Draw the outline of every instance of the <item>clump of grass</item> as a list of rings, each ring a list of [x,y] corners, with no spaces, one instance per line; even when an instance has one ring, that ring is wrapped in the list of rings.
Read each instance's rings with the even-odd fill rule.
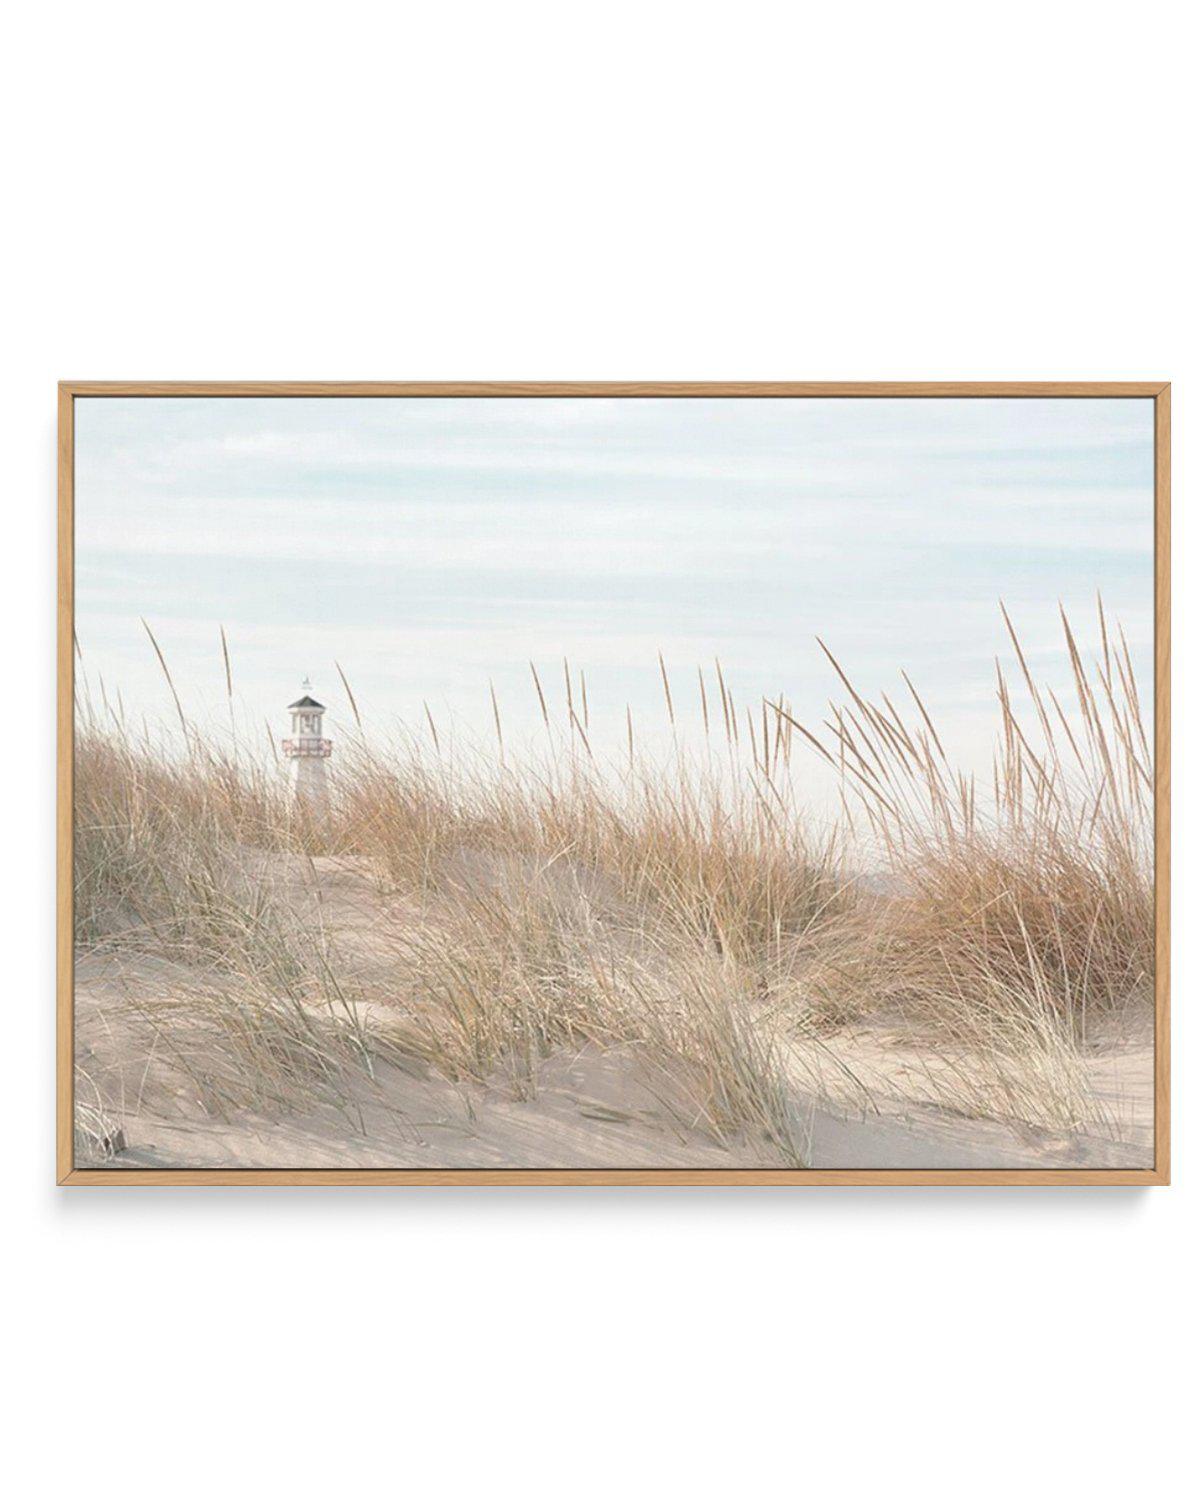
[[[398,983],[412,1008],[403,1043],[450,1077],[484,1080],[499,1072],[520,1099],[536,1094],[538,1064],[557,1047],[609,1041],[619,1036],[620,1006],[607,990],[594,953],[604,948],[587,893],[510,856],[468,886],[453,886],[440,893],[436,911],[417,925],[409,924],[393,938],[393,982]]]
[[[1061,628],[1076,695],[1070,714],[1052,691],[1036,685],[1016,631],[1004,614],[1029,715],[1019,716],[1009,676],[996,666],[1000,732],[990,794],[952,764],[933,719],[910,682],[913,714],[903,715],[889,697],[875,703],[863,698],[830,655],[850,701],[835,710],[820,737],[805,729],[804,736],[843,777],[896,881],[895,898],[875,907],[861,963],[841,971],[841,989],[928,1015],[958,1034],[1009,1023],[1015,1034],[1046,1025],[1078,1046],[1153,988],[1152,765],[1132,664],[1123,633],[1114,641],[1100,605],[1101,657],[1087,669],[1065,613]]]
[[[805,824],[774,785],[754,777],[740,783],[720,782],[710,773],[639,768],[613,793],[592,782],[577,783],[538,814],[545,843],[615,881],[625,899],[641,913],[665,918],[683,938],[712,944],[718,951],[746,962],[787,957],[822,922],[847,904],[848,895],[836,833],[814,843]]]
[[[202,978],[175,973],[160,980],[155,991],[140,994],[133,1007],[152,1035],[155,1054],[187,1082],[197,1103],[211,1116],[231,1123],[247,1113],[275,1117],[321,1107],[334,1110],[354,1132],[366,1133],[362,1081],[372,1077],[375,1052],[353,998],[345,994],[327,959],[314,943],[302,974],[261,964],[252,969],[229,970]]]
[[[76,1159],[81,1165],[101,1164],[124,1151],[125,1143],[119,1107],[84,1066],[75,1065],[75,1115],[74,1142]]]
[[[635,1048],[679,1126],[722,1142],[749,1131],[773,1143],[788,1162],[800,1157],[780,1043],[782,1019],[764,1000],[763,977],[673,931],[669,924],[598,912],[589,880],[567,867],[548,866],[537,872],[511,860],[501,876],[445,896],[434,920],[406,929],[394,940],[397,968],[391,980],[403,982],[409,1013],[390,1032],[394,1048],[432,1064],[449,1078],[492,1082],[499,1076],[522,1101],[537,1096],[540,1065],[558,1049],[588,1045]]]
[[[507,766],[488,773],[456,774],[440,757],[431,761],[411,744],[388,760],[361,748],[344,760],[337,787],[339,843],[350,852],[379,858],[396,884],[436,892],[461,871],[463,859],[474,859],[486,873],[489,857],[515,857],[531,868],[547,862],[588,875],[609,904],[641,919],[667,920],[679,935],[744,959],[786,958],[819,925],[850,905],[836,829],[817,842],[778,786],[753,771],[734,780],[680,763],[656,767],[639,762],[620,772],[604,771],[593,762],[562,762],[550,768]]]
[[[77,730],[75,753],[75,935],[81,945],[120,936],[216,961],[228,953],[249,959],[260,949],[274,905],[269,877],[254,856],[301,846],[303,816],[291,814],[280,785],[262,766],[237,765],[229,755],[193,745],[184,757],[174,759],[148,741],[131,739],[123,729],[83,720]]]
[[[672,1090],[674,1104],[719,1142],[750,1130],[775,1149],[775,1163],[797,1167],[806,1164],[805,1145],[795,1088],[788,1072],[788,1043],[798,1035],[797,1016],[771,1000],[765,979],[710,955],[676,957],[666,975],[643,985],[638,1001],[651,1009],[642,1018],[642,1045]]]

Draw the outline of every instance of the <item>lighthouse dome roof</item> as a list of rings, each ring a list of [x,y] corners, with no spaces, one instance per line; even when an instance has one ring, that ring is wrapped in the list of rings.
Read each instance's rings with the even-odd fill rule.
[[[299,699],[288,706],[291,709],[313,709],[324,710],[326,707],[306,694]]]

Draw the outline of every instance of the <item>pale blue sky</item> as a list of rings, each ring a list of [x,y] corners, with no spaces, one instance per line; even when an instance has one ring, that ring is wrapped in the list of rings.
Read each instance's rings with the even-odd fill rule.
[[[687,725],[698,665],[719,656],[742,702],[785,691],[801,717],[815,719],[837,688],[814,643],[820,634],[867,690],[895,689],[904,666],[970,764],[985,763],[992,724],[993,658],[1006,644],[996,602],[1003,596],[1029,644],[1036,670],[1063,685],[1055,607],[1061,597],[1091,643],[1096,590],[1125,626],[1148,692],[1152,611],[1153,428],[1151,400],[784,400],[84,399],[76,402],[77,630],[90,674],[121,690],[127,708],[157,720],[171,709],[139,617],[155,628],[190,714],[225,718],[218,625],[229,634],[240,718],[283,731],[282,711],[307,671],[336,723],[347,714],[333,661],[343,664],[370,724],[421,720],[423,699],[465,734],[491,731],[488,679],[494,680],[512,742],[541,729],[527,664],[537,661],[554,700],[561,704],[563,655],[587,672],[595,744],[620,743],[627,700],[646,735],[664,724],[656,653],[664,653]]]

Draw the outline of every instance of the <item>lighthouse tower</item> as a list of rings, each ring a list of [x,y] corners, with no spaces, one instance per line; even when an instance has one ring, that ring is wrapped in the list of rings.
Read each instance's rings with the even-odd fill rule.
[[[325,763],[332,750],[332,740],[322,737],[322,718],[326,708],[311,696],[311,683],[305,677],[301,697],[289,706],[292,723],[292,735],[282,742],[283,753],[292,761],[294,773],[293,789],[297,803],[321,811],[327,802],[327,779]]]

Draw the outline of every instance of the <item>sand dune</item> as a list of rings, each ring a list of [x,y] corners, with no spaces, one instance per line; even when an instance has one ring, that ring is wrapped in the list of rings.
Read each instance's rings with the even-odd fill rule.
[[[529,1078],[498,1070],[483,1080],[452,1079],[403,1048],[413,1008],[399,999],[327,1001],[311,1009],[319,1033],[354,1034],[372,1047],[370,1064],[339,1063],[335,1083],[285,1107],[260,1098],[241,1107],[208,1094],[191,1059],[211,1052],[212,1023],[197,1011],[222,977],[128,941],[79,952],[77,967],[77,1089],[81,1106],[79,1164],[158,1167],[399,1168],[752,1168],[797,1163],[816,1168],[930,1168],[1141,1167],[1152,1162],[1152,1043],[1135,1021],[1084,1060],[1098,1112],[1095,1128],[1054,1130],[965,1113],[945,1103],[945,1088],[970,1087],[984,1073],[965,1055],[934,1047],[893,1019],[860,1023],[794,1042],[787,1069],[787,1094],[797,1147],[786,1160],[772,1139],[743,1130],[717,1131],[692,1114],[667,1065],[638,1046],[585,1044],[545,1055]],[[382,889],[376,868],[359,859],[264,857],[281,895],[359,974],[383,981],[396,964],[395,941],[419,921],[413,904]]]
[[[697,687],[711,744],[660,765],[638,757],[631,724],[623,761],[605,769],[590,750],[582,678],[564,664],[571,724],[556,739],[536,672],[548,757],[525,763],[506,752],[496,705],[497,755],[461,760],[442,750],[435,725],[387,750],[347,741],[320,803],[291,801],[276,764],[208,740],[180,714],[188,752],[173,757],[108,713],[84,720],[77,738],[78,1127],[81,1159],[184,1165],[636,1167],[1145,1167],[1152,1162],[1153,765],[1126,641],[1097,607],[1103,655],[1089,672],[1065,617],[1062,632],[1078,705],[1072,717],[1038,687],[1008,614],[1014,681],[997,664],[997,744],[989,792],[951,762],[926,705],[909,682],[912,711],[863,698],[834,659],[848,702],[815,732],[771,699],[739,716],[719,664],[711,709],[702,676]],[[843,826],[813,825],[791,756],[804,750],[838,772],[847,804]],[[660,659],[666,717],[674,731],[676,703]]]

